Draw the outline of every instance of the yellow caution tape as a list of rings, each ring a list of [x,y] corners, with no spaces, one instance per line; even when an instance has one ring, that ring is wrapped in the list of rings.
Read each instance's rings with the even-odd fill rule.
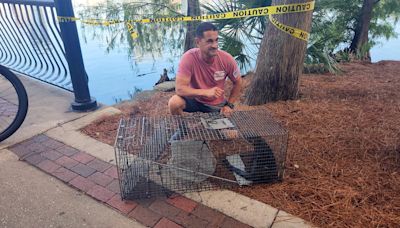
[[[133,27],[132,23],[128,22],[126,22],[126,25],[128,29],[128,31],[131,35],[131,37],[134,41],[134,39],[138,38],[138,36],[137,32],[134,31],[134,25]]]
[[[283,24],[278,21],[271,15],[269,15],[269,19],[272,24],[277,28],[282,31],[304,41],[308,41],[309,35],[309,33],[303,30],[286,25]]]
[[[68,17],[58,16],[59,22],[72,22],[80,20],[82,23],[92,25],[99,25],[108,26],[121,23],[125,23],[130,31],[132,37],[138,37],[137,33],[134,31],[132,23],[149,23],[172,22],[186,22],[191,21],[214,20],[233,19],[238,18],[262,16],[268,15],[271,22],[280,30],[300,39],[307,41],[309,36],[309,33],[299,29],[284,25],[276,20],[271,15],[279,14],[296,13],[312,11],[315,6],[315,1],[295,4],[289,4],[272,6],[255,8],[243,10],[222,13],[197,16],[166,17],[164,18],[149,18],[134,20],[123,21],[119,20],[84,19],[73,17]]]

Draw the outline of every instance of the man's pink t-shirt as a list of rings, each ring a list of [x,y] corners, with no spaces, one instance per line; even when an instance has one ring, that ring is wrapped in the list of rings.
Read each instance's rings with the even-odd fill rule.
[[[212,63],[207,63],[202,59],[200,49],[194,48],[187,51],[182,57],[178,67],[177,77],[190,77],[190,87],[194,89],[209,89],[214,87],[218,87],[224,90],[224,85],[227,77],[229,77],[231,81],[235,82],[238,76],[240,78],[240,71],[234,58],[228,53],[219,49]],[[223,96],[216,99],[208,99],[203,97],[195,99],[199,101],[199,102],[211,105],[216,105],[220,104],[225,101]]]

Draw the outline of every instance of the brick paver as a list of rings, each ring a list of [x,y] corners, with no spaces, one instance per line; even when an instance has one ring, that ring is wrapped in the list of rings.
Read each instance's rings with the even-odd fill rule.
[[[40,143],[32,143],[32,144],[28,146],[29,150],[32,152],[34,152],[39,153],[44,152],[49,150],[49,148],[45,146]]]
[[[28,156],[24,158],[24,162],[25,161],[32,165],[36,165],[35,166],[41,162],[47,159],[45,158],[39,154],[34,154],[29,156]]]
[[[19,144],[19,145],[14,146],[9,148],[10,150],[11,151],[16,154],[19,158],[23,157],[33,152],[29,148]]]
[[[135,202],[136,202],[140,205],[147,208],[153,203],[157,200],[158,200],[161,198],[150,197],[152,198],[146,198],[136,199]],[[161,200],[162,199],[163,199],[162,197]]]
[[[115,179],[113,179],[113,180],[110,184],[106,186],[107,189],[111,191],[119,194],[120,192],[119,180]]]
[[[30,164],[35,166],[57,178],[86,193],[90,196],[105,203],[131,218],[136,220],[146,226],[158,228],[177,228],[181,227],[200,228],[207,227],[246,228],[251,226],[246,225],[217,211],[189,199],[180,195],[175,195],[168,198],[163,197],[146,199],[138,199],[134,201],[122,201],[120,197],[120,191],[117,167],[55,140],[44,135],[38,135],[10,148],[17,155],[23,160]]]
[[[113,181],[113,178],[104,174],[99,172],[96,172],[94,173],[88,177],[88,179],[101,186],[105,187]]]
[[[195,210],[191,213],[194,215],[209,222],[209,225],[212,227],[217,227],[222,224],[222,223],[227,216],[222,213],[217,211],[213,209],[200,204],[194,209]]]
[[[166,201],[174,206],[183,210],[190,213],[191,212],[195,209],[198,204],[198,203],[183,196],[179,195],[174,195],[166,200]]]
[[[79,164],[79,162],[66,156],[63,156],[58,159],[54,161],[56,162],[56,163],[68,169],[70,169],[78,164]]]
[[[115,166],[113,166],[111,167],[104,172],[104,174],[105,174],[114,178],[118,179],[118,174],[117,167]]]
[[[80,162],[84,164],[86,164],[95,159],[96,158],[86,153],[82,152],[79,152],[71,156],[71,158]]]
[[[54,150],[49,150],[44,152],[43,152],[40,154],[44,157],[48,158],[50,160],[54,161],[58,159],[63,156],[62,154]]]
[[[52,161],[45,159],[47,160],[44,160],[37,165],[37,167],[38,167],[44,171],[51,174],[52,173],[59,168],[60,168],[60,165],[57,164]]]
[[[196,228],[202,228],[207,227],[209,226],[209,222],[194,215],[186,212],[185,211],[181,211],[178,215],[171,217],[167,217],[170,219],[178,224],[179,224],[185,227]]]
[[[106,203],[108,204],[114,208],[118,209],[120,211],[124,214],[128,214],[129,213],[138,205],[136,202],[132,201],[122,201],[120,195],[117,194],[115,195]]]
[[[52,174],[61,180],[65,182],[69,182],[70,181],[74,178],[78,176],[79,175],[69,170],[64,168],[65,167],[60,167],[60,168],[53,172]]]
[[[153,211],[141,206],[142,205],[138,205],[128,216],[134,219],[147,226],[149,226],[151,227],[155,225],[162,217],[162,216]]]
[[[84,164],[80,163],[75,166],[71,168],[71,170],[80,175],[83,177],[87,177],[91,175],[96,172],[96,170]]]
[[[41,134],[36,136],[30,139],[32,140],[32,141],[37,143],[41,143],[51,139],[52,138],[50,138],[47,136],[43,134]]]
[[[91,161],[87,164],[90,167],[95,169],[100,172],[103,172],[110,168],[112,165],[106,162],[102,161],[99,159],[95,159]]]
[[[76,149],[65,145],[61,147],[56,149],[59,152],[69,157],[78,153],[79,153],[79,150]]]
[[[179,225],[166,218],[162,218],[154,227],[155,228],[181,228],[183,227]]]
[[[40,143],[42,145],[52,149],[56,149],[62,147],[64,144],[60,142],[53,139],[49,138],[49,140],[46,140]]]
[[[167,217],[173,217],[179,214],[180,212],[181,211],[177,208],[171,205],[170,205],[163,200],[157,200],[151,204],[149,208],[150,209],[156,212],[161,215],[163,215]]]
[[[77,176],[76,178],[72,179],[69,183],[73,186],[85,192],[86,192],[94,186],[95,186],[95,183],[94,183],[86,178],[85,178],[81,176]]]
[[[32,139],[28,139],[24,141],[19,144],[21,146],[28,147],[32,144],[36,142],[34,139],[35,138],[30,138]]]
[[[112,198],[115,194],[115,193],[110,191],[103,187],[99,185],[96,185],[89,189],[90,190],[86,193],[97,199],[103,202],[106,202]]]

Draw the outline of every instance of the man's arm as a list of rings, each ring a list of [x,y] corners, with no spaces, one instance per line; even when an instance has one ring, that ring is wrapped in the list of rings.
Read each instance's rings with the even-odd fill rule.
[[[233,86],[229,97],[228,100],[229,103],[233,103],[237,101],[239,99],[241,91],[242,84],[242,80],[240,74],[234,82],[233,81]],[[232,114],[233,110],[229,106],[225,106],[221,109],[221,113],[224,115],[229,117]]]
[[[190,77],[186,77],[181,75],[177,75],[176,78],[176,94],[182,97],[204,97],[212,99],[219,98],[219,97],[224,95],[224,91],[218,87],[214,87],[210,89],[194,89],[189,86],[190,82]]]
[[[234,103],[239,99],[241,91],[242,85],[242,79],[240,75],[239,75],[236,80],[237,81],[233,82],[233,86],[229,97],[228,100],[229,103]]]

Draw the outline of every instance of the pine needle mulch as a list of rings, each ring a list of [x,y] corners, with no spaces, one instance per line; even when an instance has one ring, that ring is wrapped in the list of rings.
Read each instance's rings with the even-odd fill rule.
[[[303,75],[300,79],[300,100],[273,103],[257,107],[264,108],[273,113],[276,118],[286,126],[290,135],[284,179],[282,183],[239,188],[234,190],[242,194],[271,205],[308,221],[320,227],[399,227],[400,221],[400,73],[400,62],[384,61],[376,64],[353,63],[341,65],[344,73],[336,76],[328,74],[322,75]],[[119,106],[127,116],[129,112],[157,115],[167,114],[166,102],[173,93],[158,93],[146,102],[136,102],[132,104],[123,104]],[[120,116],[102,118],[83,129],[85,133],[101,141],[112,144]],[[240,105],[238,109],[242,110],[254,108]]]

